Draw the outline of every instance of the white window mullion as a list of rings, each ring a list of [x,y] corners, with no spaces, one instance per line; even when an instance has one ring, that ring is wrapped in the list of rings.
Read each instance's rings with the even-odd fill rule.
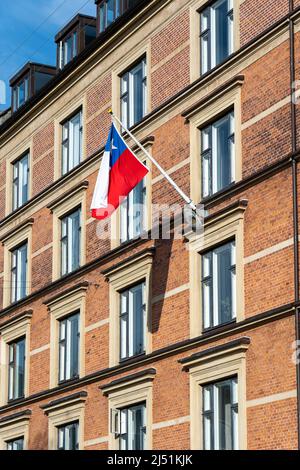
[[[127,450],[127,441],[126,443],[127,435],[127,410],[122,410],[119,412],[120,426],[120,450]]]
[[[216,15],[215,8],[211,8],[211,52],[210,56],[211,62],[211,69],[215,67],[216,65],[216,46],[217,48],[216,39]]]
[[[68,217],[67,221],[68,227],[68,236],[67,240],[68,260],[67,273],[71,272],[72,271],[73,261],[73,236],[74,238],[73,231],[73,225],[74,225],[72,217]]]
[[[72,361],[71,354],[71,323],[68,319],[66,322],[66,380],[69,380],[71,377],[71,373],[70,375],[71,369],[71,359]]]
[[[214,414],[213,412],[214,420],[214,450],[219,450],[220,448],[220,433],[219,412],[219,394],[218,387],[214,385],[213,388],[213,394]]]
[[[128,349],[129,357],[132,357],[134,353],[133,347],[134,343],[133,339],[134,331],[134,319],[133,310],[134,306],[133,304],[134,298],[133,300],[134,295],[132,291],[133,290],[129,290],[128,295],[129,296],[128,307],[129,311],[128,312],[128,344],[129,342]]]
[[[16,275],[17,289],[17,296],[16,300],[18,300],[21,298],[22,286],[22,256],[21,251],[19,248],[17,251],[17,260],[16,269],[17,277]]]
[[[234,113],[232,112],[229,117],[230,121],[230,135],[233,136],[233,141],[231,138],[230,147],[230,154],[231,172],[231,182],[234,182],[236,178],[235,159],[235,122]]]
[[[134,99],[134,74],[131,72],[129,72],[128,81],[130,82],[128,83],[129,89],[129,104],[128,102],[129,108],[129,122],[128,124],[130,128],[133,125],[134,121],[134,108],[135,104]]]
[[[213,257],[212,262],[212,278],[213,300],[213,325],[211,326],[215,326],[219,324],[219,312],[218,291],[218,256],[216,252],[213,252],[212,257]]]
[[[128,449],[126,450],[134,450],[134,438],[135,434],[134,417],[135,415],[133,410],[132,409],[128,409]]]
[[[231,275],[231,279],[232,299],[232,318],[235,319],[236,317],[236,294],[237,296],[236,289],[236,246],[235,242],[231,242],[231,266],[235,268],[232,269]]]
[[[212,163],[211,161],[212,169],[211,175],[212,181],[212,189],[213,193],[217,192],[219,188],[218,187],[218,138],[217,140],[218,134],[217,136],[218,132],[216,125],[212,125]]]
[[[132,190],[128,196],[128,226],[129,238],[130,240],[134,238],[134,190]]]
[[[234,17],[232,16],[233,17],[228,17],[228,32],[229,38],[228,36],[229,42],[229,54],[233,53],[234,51]],[[233,10],[233,0],[228,0],[228,11],[231,12],[229,11]]]

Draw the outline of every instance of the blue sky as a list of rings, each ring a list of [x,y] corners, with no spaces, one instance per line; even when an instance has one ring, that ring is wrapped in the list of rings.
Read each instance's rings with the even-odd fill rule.
[[[39,62],[55,66],[56,50],[54,39],[55,34],[75,15],[79,12],[96,16],[96,6],[93,0],[4,0],[0,0],[0,94],[3,87],[3,82],[5,82],[6,94],[6,101],[3,105],[3,96],[0,96],[0,111],[10,106],[10,97],[9,80],[27,61]]]

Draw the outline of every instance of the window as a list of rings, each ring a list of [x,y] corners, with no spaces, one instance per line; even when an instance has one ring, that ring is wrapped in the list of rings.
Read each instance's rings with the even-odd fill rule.
[[[20,438],[8,441],[7,442],[7,450],[12,451],[17,450],[15,451],[20,451],[24,449],[24,437],[20,437]]]
[[[146,183],[143,179],[124,200],[121,205],[120,211],[121,227],[121,232],[120,237],[122,243],[140,236],[145,228],[146,196]]]
[[[77,56],[77,33],[76,31],[71,34],[63,41],[61,41],[60,46],[60,61],[59,61],[61,69],[70,62],[73,58]]]
[[[145,282],[144,282],[123,292],[120,295],[120,359],[124,360],[137,355],[145,353],[145,339],[146,317],[145,290]]]
[[[79,268],[80,264],[80,256],[81,234],[81,209],[76,210],[65,217],[61,219],[61,275],[65,275],[74,271]]]
[[[79,347],[80,343],[79,320],[80,316],[78,312],[77,314],[68,317],[59,321],[59,381],[62,382],[70,380],[79,377]]]
[[[93,42],[96,37],[96,26],[90,25],[86,25],[84,26],[85,38],[85,47],[86,47],[92,42]]]
[[[201,134],[201,147],[202,169],[202,197],[207,197],[227,187],[235,181],[235,151],[234,128],[234,112],[230,113],[208,126],[202,129]]]
[[[13,303],[18,301],[26,297],[27,293],[27,261],[28,243],[26,242],[17,248],[11,251],[11,302]]]
[[[78,450],[79,448],[79,438],[78,434],[79,428],[79,423],[77,420],[76,422],[66,425],[61,426],[57,428],[58,432],[58,447],[57,445],[58,450]]]
[[[102,32],[116,20],[127,8],[128,0],[105,0],[100,4],[99,9],[100,34]]]
[[[202,255],[202,295],[204,323],[204,328],[209,328],[232,321],[236,316],[235,300],[236,294],[236,272],[235,249],[235,242],[230,242]]]
[[[13,94],[13,111],[15,111],[18,109],[28,100],[29,96],[29,77],[28,75],[14,87],[12,92]]]
[[[25,373],[25,337],[9,344],[8,346],[9,350],[9,361],[8,384],[8,400],[15,400],[24,397]]]
[[[147,81],[146,58],[145,58],[121,76],[121,119],[123,124],[127,127],[131,127],[142,119],[145,115],[147,111]]]
[[[82,110],[74,115],[69,119],[62,124],[62,175],[66,174],[80,163],[82,159]]]
[[[203,445],[205,450],[238,450],[238,402],[237,379],[234,378],[213,384],[207,385],[203,387],[203,435],[204,441]]]
[[[29,154],[27,153],[13,164],[13,205],[12,203],[13,210],[16,210],[28,201],[29,193],[28,189],[29,185]]]
[[[145,447],[146,433],[146,406],[143,402],[143,404],[117,410],[116,418],[117,422],[117,436],[119,433],[119,450],[144,450],[146,446]]]
[[[234,36],[233,25],[233,0],[218,0],[201,12],[200,16],[201,28],[201,33],[200,37],[201,45],[201,73],[204,74],[226,59],[233,51],[233,40]]]

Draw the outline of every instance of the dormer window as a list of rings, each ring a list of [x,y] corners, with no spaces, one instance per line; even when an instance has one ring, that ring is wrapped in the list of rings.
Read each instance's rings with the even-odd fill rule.
[[[48,82],[54,76],[56,72],[56,68],[54,67],[37,63],[28,62],[10,81],[10,85],[12,89],[12,111],[15,112],[23,105]]]
[[[29,75],[26,75],[13,89],[13,111],[16,111],[20,107],[28,100],[29,96]]]
[[[98,22],[99,32],[102,33],[107,28],[119,17],[128,9],[134,4],[134,0],[99,0],[95,3],[98,3]]]
[[[77,56],[78,51],[77,40],[77,33],[76,31],[71,34],[63,41],[60,42],[60,68],[62,68],[70,62],[73,58]]]
[[[86,48],[96,37],[96,18],[85,15],[77,15],[56,35],[55,40],[57,44],[57,64],[59,69],[62,69]]]

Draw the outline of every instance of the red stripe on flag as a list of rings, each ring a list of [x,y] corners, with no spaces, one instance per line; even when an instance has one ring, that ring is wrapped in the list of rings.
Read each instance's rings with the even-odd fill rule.
[[[108,203],[116,209],[124,199],[142,180],[148,174],[148,169],[135,157],[129,149],[127,149],[121,155],[115,164],[111,169],[110,174],[110,181],[108,195]]]

